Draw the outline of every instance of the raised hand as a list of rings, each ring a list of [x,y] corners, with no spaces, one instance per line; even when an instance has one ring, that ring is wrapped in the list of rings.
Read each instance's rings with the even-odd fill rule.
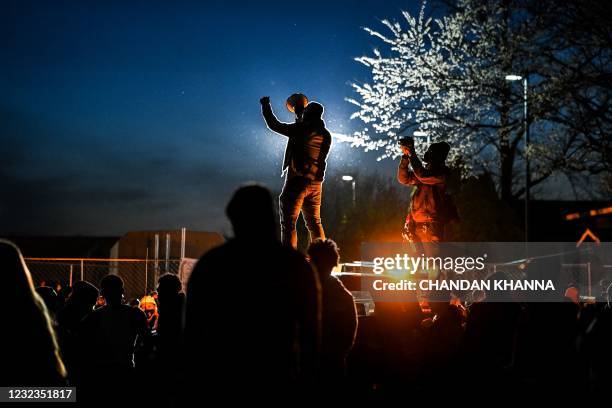
[[[411,154],[411,149],[408,147],[404,145],[401,145],[400,147],[403,155],[406,156],[412,155]]]
[[[263,96],[260,100],[261,105],[270,104],[270,97],[268,96]]]

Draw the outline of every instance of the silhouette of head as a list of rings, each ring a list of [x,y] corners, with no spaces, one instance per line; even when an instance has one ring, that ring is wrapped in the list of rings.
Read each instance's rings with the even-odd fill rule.
[[[107,304],[120,304],[121,302],[124,291],[124,285],[123,281],[120,276],[114,275],[106,275],[102,280],[100,285],[101,291],[100,290],[101,295],[105,298]]]
[[[276,240],[276,218],[274,212],[274,206],[272,196],[270,192],[265,186],[255,183],[240,187],[234,194],[226,208],[226,213],[232,225],[234,232],[236,238],[253,238],[257,240],[253,243],[264,241]]]
[[[324,111],[324,107],[319,103],[314,101],[308,103],[304,110],[303,117],[305,121],[309,121],[321,119],[323,115]]]
[[[429,164],[436,165],[443,165],[447,158],[448,154],[450,150],[450,145],[446,142],[437,142],[432,144],[431,144],[425,153],[423,158],[425,162]]]
[[[69,300],[70,303],[81,305],[85,307],[93,308],[96,302],[99,295],[98,289],[92,284],[86,281],[78,281],[73,284],[72,291]]]
[[[157,290],[159,298],[161,299],[178,295],[182,289],[182,284],[178,276],[174,274],[170,273],[166,273],[159,278]]]
[[[322,276],[326,276],[330,275],[334,267],[338,265],[339,257],[339,250],[336,243],[330,239],[317,239],[309,245],[307,252],[318,273]]]

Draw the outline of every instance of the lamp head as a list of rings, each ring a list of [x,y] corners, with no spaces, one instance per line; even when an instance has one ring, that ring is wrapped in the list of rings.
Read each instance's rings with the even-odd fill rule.
[[[522,76],[518,75],[510,74],[511,75],[506,75],[505,78],[508,81],[517,81],[522,80]]]

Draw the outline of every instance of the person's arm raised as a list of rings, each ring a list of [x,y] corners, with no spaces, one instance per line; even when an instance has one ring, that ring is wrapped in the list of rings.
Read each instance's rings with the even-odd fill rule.
[[[413,185],[417,184],[417,180],[413,172],[409,168],[409,158],[408,156],[411,152],[409,148],[405,146],[401,146],[402,152],[402,156],[398,167],[397,178],[400,183],[406,185]]]
[[[424,184],[430,185],[441,184],[445,183],[446,179],[445,174],[441,172],[437,173],[423,167],[421,160],[414,153],[407,157],[409,157],[410,164],[413,170],[413,174],[418,181]]]
[[[260,101],[262,108],[262,114],[266,123],[267,127],[271,130],[282,135],[290,137],[292,128],[296,125],[281,122],[277,119],[272,110],[269,97],[265,96],[260,99]]]

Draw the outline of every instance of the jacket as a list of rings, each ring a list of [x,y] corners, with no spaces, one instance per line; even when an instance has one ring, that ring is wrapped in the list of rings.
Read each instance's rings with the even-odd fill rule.
[[[419,158],[414,154],[410,156],[403,156],[400,162],[397,175],[398,181],[402,184],[416,187],[411,197],[410,216],[415,222],[444,222],[444,212],[446,188],[450,171],[445,165],[437,168],[427,168],[423,166]],[[409,170],[408,164],[410,164],[413,170]]]
[[[279,121],[273,113],[270,104],[264,104],[262,107],[262,114],[269,129],[277,133],[288,137],[288,141],[285,153],[282,170],[284,174],[287,169],[290,176],[303,176],[312,180],[319,181],[323,181],[326,165],[326,161],[331,145],[331,134],[325,127],[325,122],[321,119],[291,123],[284,123]]]

